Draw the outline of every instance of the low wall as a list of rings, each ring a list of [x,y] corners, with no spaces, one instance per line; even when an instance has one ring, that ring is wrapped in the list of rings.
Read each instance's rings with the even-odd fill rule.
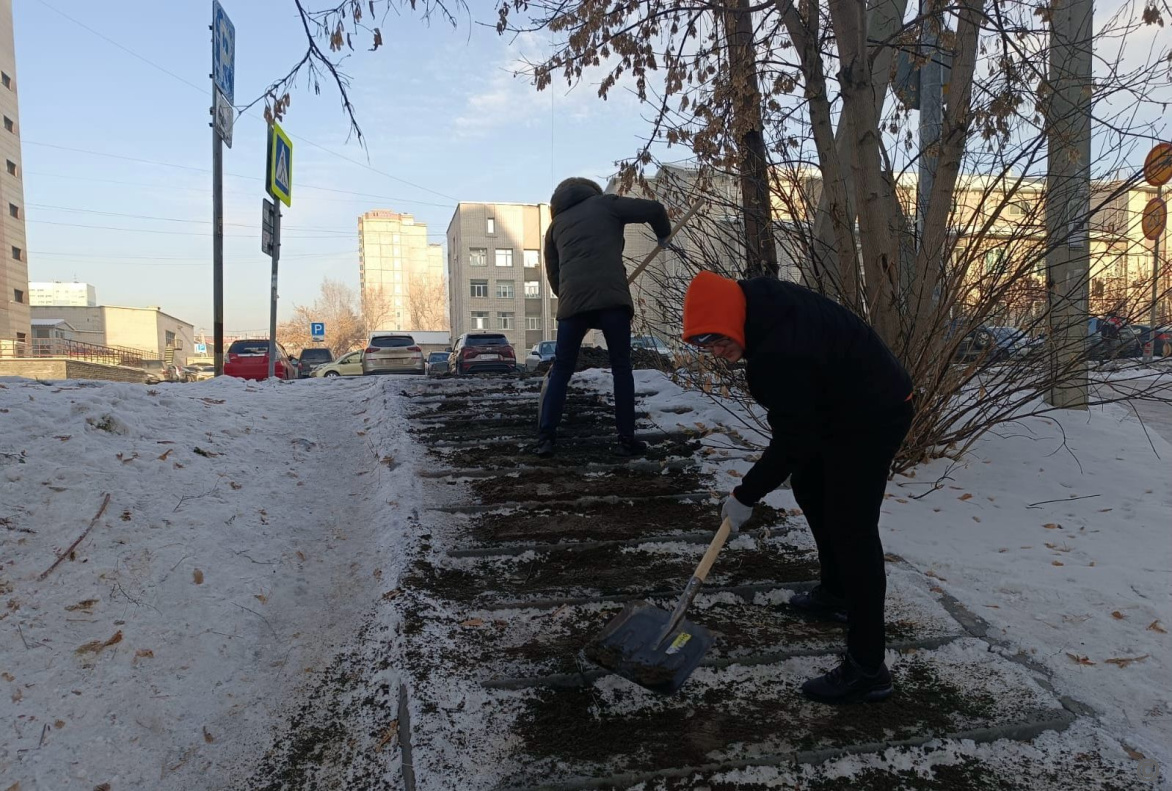
[[[144,383],[147,374],[142,369],[61,358],[12,358],[0,360],[0,376],[14,376],[32,379],[50,380],[81,379]]]

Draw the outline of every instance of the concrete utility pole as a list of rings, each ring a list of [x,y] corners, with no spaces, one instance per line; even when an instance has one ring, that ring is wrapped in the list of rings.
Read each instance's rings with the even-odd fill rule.
[[[223,182],[222,173],[223,147],[219,131],[213,130],[213,328],[214,354],[214,376],[223,375],[224,359],[223,275]]]
[[[1051,22],[1049,61],[1051,94],[1048,111],[1048,173],[1045,211],[1047,234],[1048,347],[1055,383],[1047,395],[1047,402],[1056,407],[1086,410],[1088,381],[1086,358],[1088,319],[1090,176],[1090,150],[1093,0],[1066,0],[1054,6]]]

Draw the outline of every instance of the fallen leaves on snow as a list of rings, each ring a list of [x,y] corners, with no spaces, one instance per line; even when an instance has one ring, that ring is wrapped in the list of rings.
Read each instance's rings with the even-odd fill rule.
[[[1067,652],[1067,656],[1072,660],[1081,665],[1088,666],[1092,666],[1096,664],[1095,662],[1091,660],[1086,656],[1079,655]]]
[[[1057,560],[1053,560],[1051,565],[1058,566],[1064,566],[1064,562],[1063,564],[1062,562]]]
[[[204,580],[204,575],[201,569],[196,568],[193,572],[193,582],[198,585],[202,584]]]
[[[92,609],[99,601],[98,599],[87,599],[81,601],[76,604],[64,606],[66,611],[76,611],[80,610],[89,613]]]
[[[1062,529],[1060,524],[1054,523],[1047,523],[1042,526],[1046,529]]]
[[[93,653],[98,654],[107,647],[121,642],[123,638],[121,630],[119,630],[105,642],[98,640],[92,641],[81,646],[74,651],[77,654]]]
[[[966,501],[972,498],[973,495],[970,493],[966,493],[957,498],[957,499],[961,501]]]
[[[1145,629],[1153,631],[1163,634],[1167,634],[1167,630],[1161,625],[1159,620],[1155,620],[1150,624]]]
[[[1141,662],[1147,659],[1150,656],[1147,654],[1135,657],[1117,658],[1112,658],[1104,660],[1106,663],[1115,665],[1121,668],[1125,668],[1131,664]]]
[[[393,747],[399,731],[399,724],[396,718],[390,725],[384,733],[380,741],[376,747],[376,750],[381,750],[389,744]]]
[[[173,448],[169,448],[162,454],[158,456],[158,460],[165,461],[168,457],[173,451]]]
[[[478,627],[483,625],[483,620],[478,618],[471,618],[459,623],[459,626],[464,627]]]
[[[1121,620],[1127,617],[1119,611],[1117,610],[1111,613],[1112,617],[1116,619]]]

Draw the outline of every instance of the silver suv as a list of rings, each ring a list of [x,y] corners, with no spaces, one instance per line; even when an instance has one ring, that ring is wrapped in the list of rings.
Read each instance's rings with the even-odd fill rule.
[[[422,375],[425,371],[422,350],[411,335],[391,332],[378,332],[372,334],[362,356],[362,370],[364,375],[395,373],[418,374]]]

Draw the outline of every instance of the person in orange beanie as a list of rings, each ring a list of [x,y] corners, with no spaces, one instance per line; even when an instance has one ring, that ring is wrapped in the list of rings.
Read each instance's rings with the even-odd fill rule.
[[[772,436],[766,450],[722,504],[721,517],[731,519],[735,529],[747,522],[757,501],[790,478],[793,494],[807,520],[816,543],[821,569],[821,581],[812,590],[792,596],[790,606],[812,617],[848,623],[847,649],[838,667],[803,684],[803,693],[825,704],[882,700],[894,691],[885,661],[884,605],[886,578],[878,521],[892,462],[910,427],[914,411],[910,376],[873,329],[846,308],[800,285],[765,276],[739,281],[700,271],[687,288],[683,309],[683,340],[733,364],[744,359],[750,396],[765,409]]]

